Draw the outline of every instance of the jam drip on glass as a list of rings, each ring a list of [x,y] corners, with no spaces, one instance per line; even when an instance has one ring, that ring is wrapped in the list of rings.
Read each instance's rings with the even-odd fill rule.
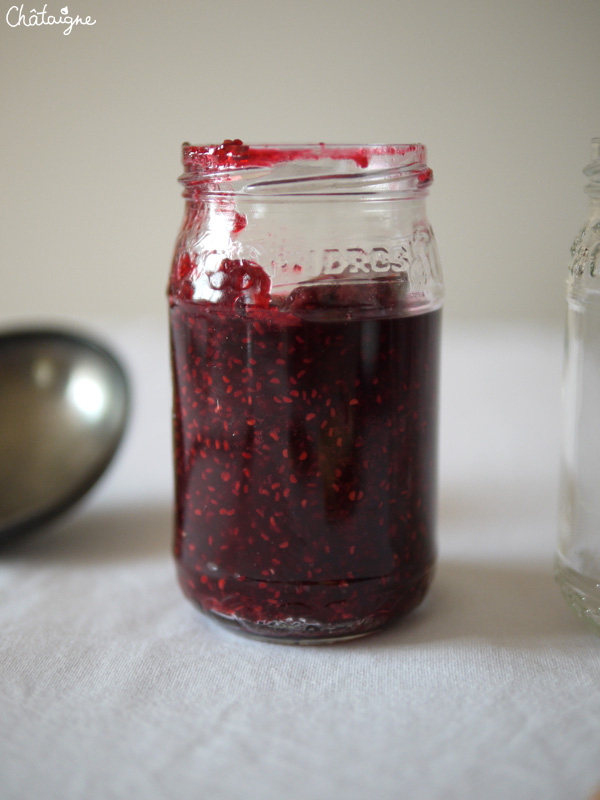
[[[209,300],[194,300],[187,291],[171,295],[172,360],[175,379],[175,463],[177,487],[176,556],[182,589],[199,607],[251,634],[288,641],[337,639],[366,633],[419,605],[430,583],[434,559],[439,311],[412,314],[398,302],[396,284],[390,281],[347,284],[324,283],[298,288],[278,304],[270,295],[269,278],[258,265],[247,262],[224,261]]]

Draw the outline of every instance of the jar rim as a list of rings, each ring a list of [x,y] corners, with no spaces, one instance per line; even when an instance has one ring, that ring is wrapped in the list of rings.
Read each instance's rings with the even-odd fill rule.
[[[425,189],[432,182],[433,174],[427,163],[427,153],[424,144],[333,144],[319,143],[297,144],[246,144],[237,140],[225,140],[221,145],[193,145],[187,142],[182,145],[184,172],[180,179],[190,194],[243,194],[261,196],[354,194],[403,195]]]
[[[196,145],[186,142],[182,145],[184,166],[206,169],[225,168],[235,165],[272,166],[283,162],[330,159],[354,161],[358,167],[366,168],[374,157],[387,157],[390,161],[426,164],[426,148],[422,143],[399,144],[378,144],[308,143],[268,143],[246,144],[239,139],[227,140],[220,144],[206,144]]]

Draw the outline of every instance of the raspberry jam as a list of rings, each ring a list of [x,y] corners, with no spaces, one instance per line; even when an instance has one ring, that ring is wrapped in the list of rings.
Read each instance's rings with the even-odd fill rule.
[[[208,273],[197,268],[197,254],[180,245],[176,253],[170,295],[176,487],[176,560],[183,592],[202,610],[248,634],[276,641],[331,641],[365,634],[419,605],[430,585],[435,557],[435,536],[439,307],[417,305],[405,282],[396,274],[372,276],[371,280],[347,280],[325,275],[278,292],[268,271],[251,259],[222,258]],[[220,199],[220,213],[235,215],[233,238],[246,226],[237,224],[240,215]]]

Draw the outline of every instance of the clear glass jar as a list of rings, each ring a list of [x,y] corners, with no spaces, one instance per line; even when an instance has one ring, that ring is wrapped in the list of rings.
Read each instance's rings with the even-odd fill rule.
[[[186,210],[173,261],[169,291],[174,393],[174,436],[176,487],[176,558],[182,591],[202,610],[239,631],[275,642],[324,642],[364,635],[420,604],[431,582],[435,557],[438,367],[442,281],[433,235],[425,214],[425,199],[432,177],[423,146],[245,146],[237,139],[218,146],[183,146]]]
[[[600,138],[592,140],[592,161],[584,171],[589,179],[586,189],[590,198],[588,218],[573,244],[567,286],[567,323],[563,394],[563,440],[560,487],[559,538],[556,559],[556,576],[568,601],[580,615],[600,632],[600,327]]]

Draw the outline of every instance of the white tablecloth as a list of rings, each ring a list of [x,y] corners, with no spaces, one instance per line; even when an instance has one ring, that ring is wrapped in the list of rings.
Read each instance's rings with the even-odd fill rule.
[[[166,328],[142,322],[103,332],[130,369],[134,392],[133,418],[123,448],[102,483],[73,514],[44,533],[0,551],[0,797],[4,800],[132,799],[368,800],[504,800],[509,799],[588,800],[600,786],[600,641],[568,610],[552,577],[558,464],[561,345],[560,331],[476,326],[444,331],[438,576],[423,608],[378,635],[335,646],[289,647],[246,640],[213,624],[184,600],[176,583],[170,550],[172,487],[170,437],[170,388]]]

